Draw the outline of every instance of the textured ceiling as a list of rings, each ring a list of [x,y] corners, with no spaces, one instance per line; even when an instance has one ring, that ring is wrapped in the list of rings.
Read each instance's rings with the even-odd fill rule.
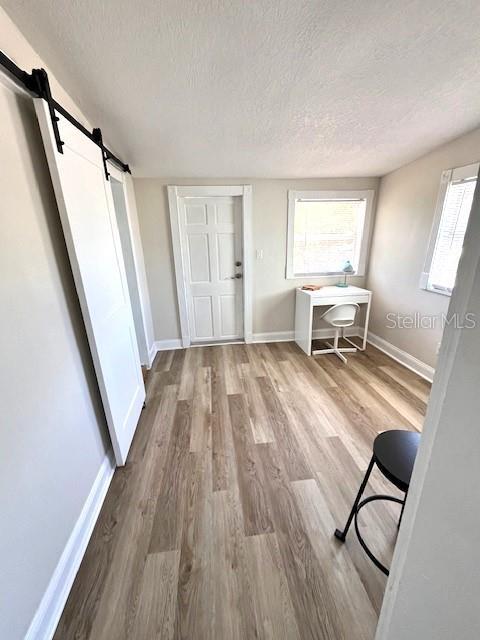
[[[464,0],[169,0],[34,0],[0,0],[12,19],[90,119],[104,130],[104,137],[131,164],[136,175],[174,177],[289,177],[382,175],[446,141],[480,125],[480,2]]]

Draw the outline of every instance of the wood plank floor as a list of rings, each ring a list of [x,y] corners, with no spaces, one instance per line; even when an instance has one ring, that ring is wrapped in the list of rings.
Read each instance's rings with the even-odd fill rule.
[[[334,355],[309,358],[293,343],[206,347],[158,353],[147,382],[147,401],[126,467],[117,470],[55,635],[56,640],[250,639],[291,640],[372,640],[386,580],[364,554],[352,530],[344,546],[333,538],[334,527],[343,525],[371,455],[372,443],[377,433],[391,428],[421,429],[431,385],[372,347],[350,356],[345,366]],[[397,504],[374,503],[362,513],[361,525],[370,544],[384,562],[389,563],[396,535]],[[375,470],[367,492],[396,492]]]

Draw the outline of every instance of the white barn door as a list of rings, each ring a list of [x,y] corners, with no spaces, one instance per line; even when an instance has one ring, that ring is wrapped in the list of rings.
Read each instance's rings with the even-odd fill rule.
[[[239,197],[221,196],[182,198],[180,206],[180,222],[182,251],[185,268],[187,306],[190,334],[192,343],[208,343],[243,339],[243,266],[241,202]]]
[[[121,247],[110,186],[105,177],[100,148],[58,113],[60,134],[64,143],[62,155],[57,150],[47,103],[41,99],[35,99],[35,105],[57,201],[75,283],[79,298],[117,464],[124,465],[142,408],[145,394]]]

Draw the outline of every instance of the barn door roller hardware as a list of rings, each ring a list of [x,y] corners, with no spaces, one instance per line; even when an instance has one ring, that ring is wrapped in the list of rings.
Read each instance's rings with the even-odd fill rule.
[[[129,166],[113,154],[108,148],[104,146],[102,136],[100,129],[95,129],[91,132],[79,122],[63,107],[52,97],[47,72],[43,69],[34,69],[30,74],[19,67],[0,50],[0,65],[15,82],[25,88],[30,93],[47,101],[58,152],[63,153],[63,148],[64,142],[62,141],[58,125],[59,120],[57,113],[67,120],[97,145],[101,149],[106,179],[108,180],[107,160],[111,161],[117,165],[122,171],[131,173]]]
[[[100,128],[94,128],[92,132],[94,139],[101,149],[102,158],[106,180],[109,181],[109,175],[107,164],[107,157],[104,148],[103,142],[102,133]]]
[[[61,139],[58,125],[59,119],[55,112],[55,110],[51,93],[48,75],[44,69],[33,69],[32,71],[30,83],[33,91],[40,97],[44,99],[47,103],[57,148],[58,152],[63,154],[63,147],[64,143]]]

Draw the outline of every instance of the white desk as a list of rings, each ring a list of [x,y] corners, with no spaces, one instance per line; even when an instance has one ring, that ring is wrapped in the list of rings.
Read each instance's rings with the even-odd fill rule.
[[[360,350],[364,351],[366,347],[372,292],[368,290],[349,285],[345,288],[333,286],[325,286],[316,291],[306,291],[299,288],[296,289],[295,324],[295,341],[307,355],[311,355],[312,332],[313,320],[313,308],[319,306],[332,306],[341,303],[367,304],[364,334],[362,346],[360,347],[347,338],[345,338],[349,343],[354,345]]]

